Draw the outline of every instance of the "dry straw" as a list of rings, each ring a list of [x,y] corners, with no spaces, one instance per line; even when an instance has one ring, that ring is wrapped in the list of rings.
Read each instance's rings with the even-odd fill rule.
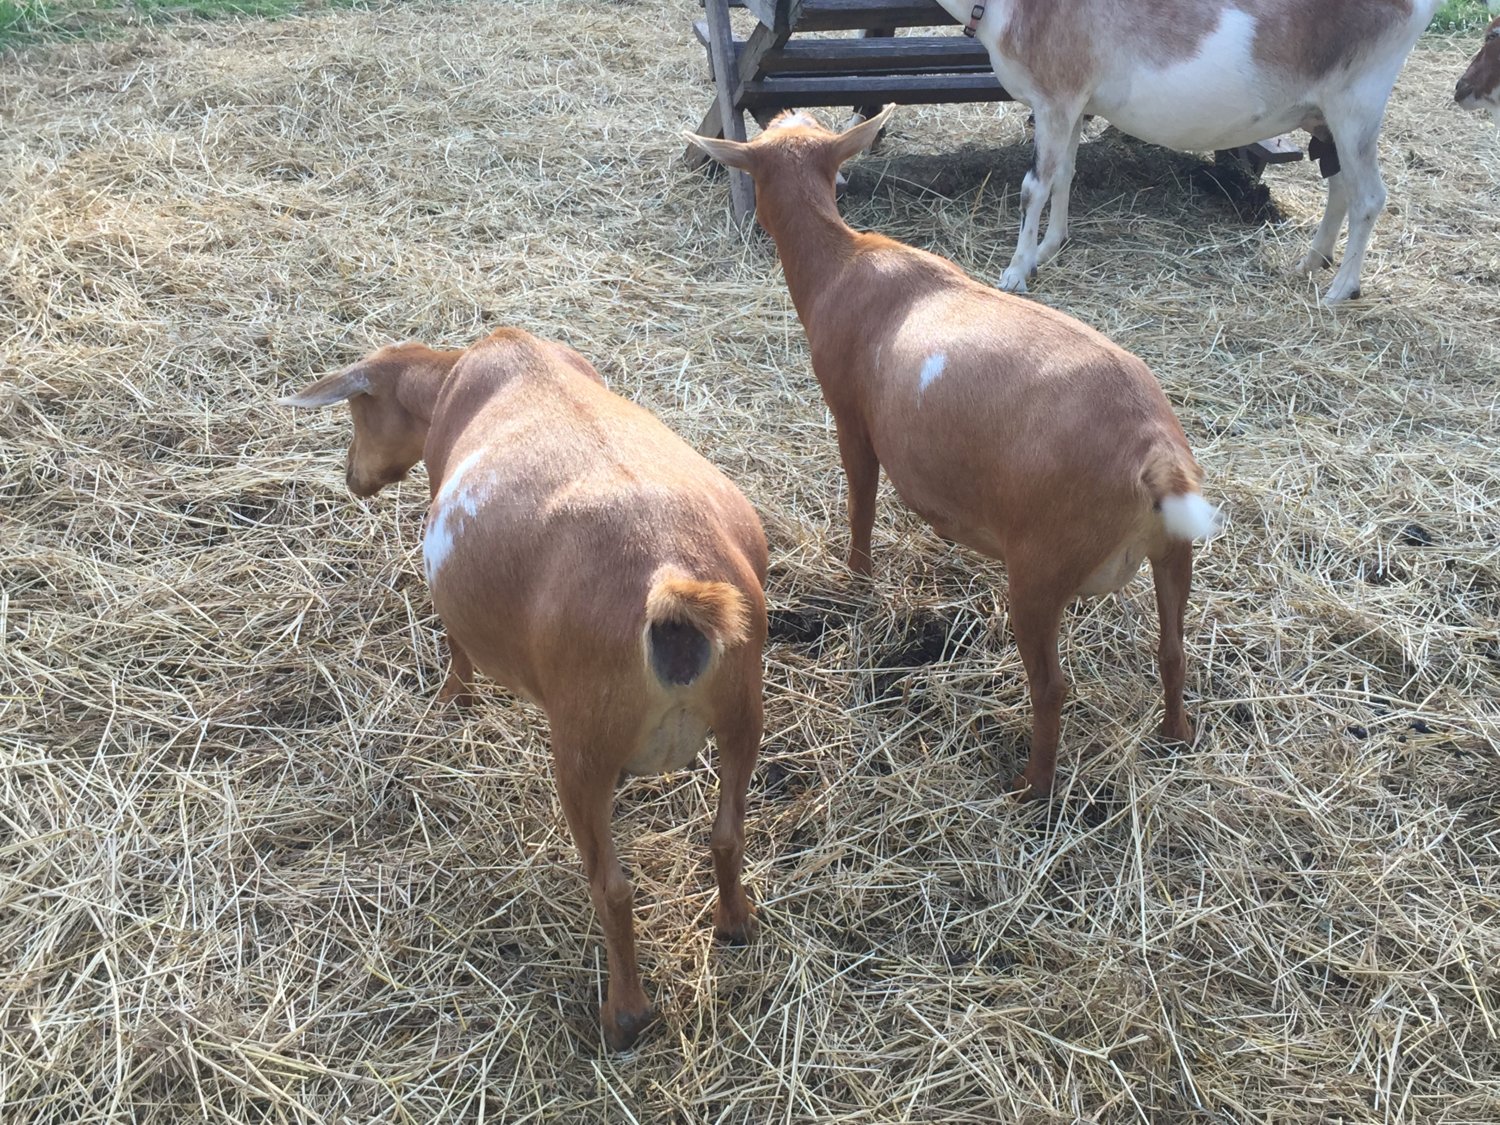
[[[1381,147],[1391,193],[1366,270],[1366,299],[1331,313],[1288,271],[1321,212],[1321,186],[1309,165],[1271,170],[1277,223],[1249,221],[1197,173],[1198,161],[1095,131],[1080,153],[1074,240],[1034,295],[1101,328],[1154,365],[1232,521],[1201,554],[1187,637],[1198,744],[1176,752],[1155,743],[1154,612],[1146,582],[1069,615],[1063,652],[1073,681],[1056,803],[1014,807],[996,782],[1022,758],[1029,714],[997,566],[942,543],[887,495],[877,527],[877,582],[862,593],[837,562],[846,541],[833,433],[768,241],[730,228],[724,181],[683,171],[678,137],[708,102],[704,58],[687,30],[694,4],[566,3],[424,3],[271,22],[180,24],[105,41],[38,47],[0,58],[0,881],[0,1099],[8,1122],[293,1122],[1494,1121],[1500,1118],[1500,802],[1500,468],[1497,401],[1500,147],[1485,120],[1457,112],[1449,91],[1472,42],[1426,38],[1399,82]],[[634,1057],[605,1056],[595,1021],[603,948],[554,795],[541,716],[495,690],[469,721],[432,708],[443,667],[416,557],[424,479],[363,504],[341,487],[342,415],[291,416],[272,397],[395,337],[458,345],[507,322],[569,341],[731,474],[763,512],[773,545],[766,751],[751,793],[747,874],[765,925],[756,946],[722,951],[710,941],[710,769],[627,784],[616,828],[637,883],[642,957],[664,1018]],[[903,111],[882,151],[855,166],[844,208],[851,220],[941,252],[993,279],[1014,244],[1016,185],[1029,158],[1020,109],[930,107]]]

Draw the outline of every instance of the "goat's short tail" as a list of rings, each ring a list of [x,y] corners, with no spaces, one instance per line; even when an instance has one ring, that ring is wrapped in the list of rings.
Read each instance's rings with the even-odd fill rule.
[[[654,581],[646,599],[646,647],[649,664],[659,680],[668,685],[682,686],[692,683],[706,670],[716,652],[742,644],[749,637],[750,607],[743,593],[728,582],[698,581],[671,570],[663,570]]]
[[[1160,511],[1167,533],[1175,538],[1192,540],[1208,538],[1221,527],[1222,519],[1219,509],[1205,500],[1200,491],[1202,471],[1187,451],[1175,446],[1161,446],[1150,453],[1142,470],[1142,482]]]

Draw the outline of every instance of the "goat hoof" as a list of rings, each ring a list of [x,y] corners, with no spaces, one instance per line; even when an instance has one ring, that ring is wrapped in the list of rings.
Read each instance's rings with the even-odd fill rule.
[[[742,947],[751,943],[756,935],[758,925],[753,915],[748,915],[737,924],[730,922],[726,923],[716,920],[714,931],[715,940],[723,944],[736,947]]]
[[[1009,785],[1010,794],[1019,802],[1043,801],[1050,798],[1050,783],[1045,787],[1040,787],[1032,782],[1024,772],[1012,778]]]
[[[1027,293],[1026,275],[1020,270],[1010,268],[1005,271],[1000,280],[998,287],[1004,291],[1016,293]]]
[[[1159,729],[1159,734],[1163,739],[1173,742],[1189,745],[1193,742],[1195,735],[1195,730],[1191,721],[1184,718],[1177,722],[1165,719]]]
[[[1310,251],[1298,264],[1295,272],[1305,275],[1309,275],[1332,266],[1333,260],[1331,256],[1314,251]]]
[[[476,698],[470,687],[462,678],[451,672],[446,678],[437,696],[438,705],[451,705],[461,710],[469,710],[476,702]]]
[[[650,1004],[635,1012],[613,1014],[607,1002],[600,1010],[600,1020],[608,1047],[615,1052],[629,1051],[636,1043],[645,1029],[656,1018],[656,1009]]]

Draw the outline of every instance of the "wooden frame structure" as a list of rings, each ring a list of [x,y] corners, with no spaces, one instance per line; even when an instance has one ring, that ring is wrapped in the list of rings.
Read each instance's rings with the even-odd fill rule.
[[[700,135],[745,141],[745,112],[763,125],[781,109],[846,105],[868,117],[890,102],[903,104],[1014,101],[996,79],[987,51],[978,41],[959,34],[953,18],[934,0],[703,0],[706,18],[693,26],[706,49],[716,94],[697,130]],[[1302,151],[1283,137],[1216,154],[1221,161],[1234,160],[1257,177],[1267,164],[1303,159]],[[754,213],[754,187],[746,172],[729,169],[731,209],[741,223]],[[729,9],[746,8],[758,21],[745,40],[735,39]],[[896,37],[897,28],[945,27],[943,34]],[[691,145],[685,155],[690,167],[702,166],[709,158]],[[862,30],[863,37],[818,37],[815,32]]]

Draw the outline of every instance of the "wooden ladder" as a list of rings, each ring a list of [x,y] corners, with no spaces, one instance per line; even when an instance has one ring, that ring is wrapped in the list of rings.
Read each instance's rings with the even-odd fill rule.
[[[707,50],[715,96],[696,131],[701,135],[745,141],[744,113],[749,112],[763,127],[779,110],[811,106],[849,106],[867,118],[887,104],[993,102],[1013,100],[996,79],[987,51],[979,42],[956,33],[957,24],[935,0],[704,0],[705,19],[694,24],[695,33]],[[1283,137],[1219,153],[1219,159],[1235,161],[1256,178],[1267,164],[1303,159],[1301,150]],[[731,208],[736,220],[744,222],[754,211],[754,187],[746,172],[729,169]],[[748,9],[757,22],[744,40],[735,39],[730,17],[731,8]],[[947,27],[941,35],[895,37],[896,28]],[[685,154],[690,167],[700,167],[709,157],[692,145]],[[817,37],[813,32],[861,30],[863,37]]]

